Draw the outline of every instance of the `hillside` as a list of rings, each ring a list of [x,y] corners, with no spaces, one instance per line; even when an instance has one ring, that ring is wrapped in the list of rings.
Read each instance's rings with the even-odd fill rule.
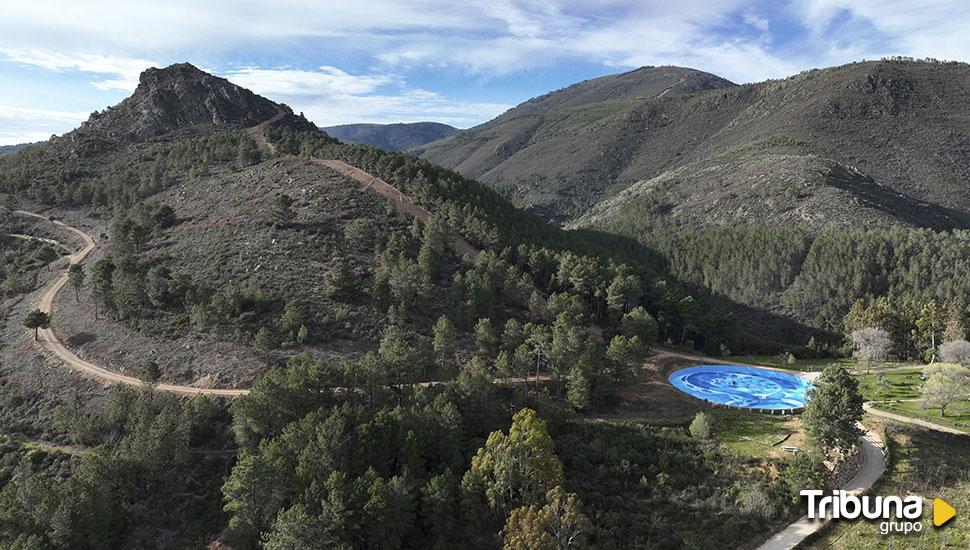
[[[36,547],[200,547],[215,542],[251,549],[267,541],[289,547],[376,547],[396,536],[394,547],[496,547],[508,511],[489,502],[489,475],[472,457],[515,417],[555,467],[534,499],[566,490],[588,503],[590,545],[621,548],[626,540],[688,540],[697,524],[738,545],[769,529],[737,511],[729,515],[751,529],[723,529],[715,518],[715,504],[755,477],[720,449],[704,453],[702,441],[659,428],[576,422],[573,415],[617,409],[622,385],[638,376],[649,347],[661,339],[716,348],[733,333],[731,318],[665,275],[655,253],[625,241],[589,232],[568,232],[515,208],[492,189],[416,157],[333,140],[284,107],[185,65],[147,71],[134,95],[72,132],[0,159],[0,191],[14,196],[0,203],[2,233],[30,233],[3,239],[6,273],[0,358],[0,430],[71,454],[58,460],[25,445],[1,449],[6,468],[0,486],[0,547],[28,542]],[[644,473],[669,469],[671,482],[703,500],[680,529],[639,519],[618,523],[628,502],[648,511],[660,505],[664,491],[636,481],[647,475],[627,465],[641,463]],[[130,387],[108,387],[68,367],[58,346],[107,374],[122,374]],[[84,259],[70,268],[47,238],[75,247],[60,218],[85,237]],[[175,384],[181,390],[235,390],[231,406],[216,392],[187,401],[170,393]],[[49,329],[27,330],[27,320],[49,312]],[[289,524],[292,517],[321,526],[305,533]],[[697,407],[674,395],[680,417]],[[623,453],[600,454],[620,441]],[[327,511],[346,509],[346,523]]]
[[[828,221],[844,222],[846,208],[865,219],[936,228],[966,227],[970,200],[960,189],[970,172],[970,114],[964,109],[970,92],[970,68],[966,65],[883,60],[810,71],[786,79],[733,87],[712,77],[678,93],[678,86],[662,96],[629,93],[629,82],[634,79],[653,92],[658,88],[652,77],[659,69],[640,70],[586,82],[526,103],[481,126],[417,149],[418,154],[488,183],[520,204],[552,219],[577,221],[590,207],[607,200],[583,224],[621,214],[628,200],[650,203],[657,211],[673,212],[675,225],[742,225],[753,220],[744,212],[757,212],[761,223],[780,224],[799,218],[816,228]],[[629,188],[623,200],[609,200]]]
[[[11,154],[20,150],[30,145],[30,143],[21,143],[23,144],[7,145],[0,145],[0,156]]]
[[[400,151],[429,143],[450,136],[460,130],[449,125],[433,122],[417,122],[413,123],[379,124],[349,124],[319,128],[330,136],[345,143],[370,145],[389,151]]]

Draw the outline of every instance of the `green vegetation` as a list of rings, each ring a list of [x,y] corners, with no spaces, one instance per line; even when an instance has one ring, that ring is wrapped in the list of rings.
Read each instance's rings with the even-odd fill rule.
[[[923,367],[915,367],[908,369],[896,370],[880,373],[863,375],[859,377],[859,387],[866,401],[914,400],[920,397],[920,389],[923,383],[920,376],[924,369]]]
[[[928,367],[915,367],[910,369],[896,370],[860,376],[860,389],[867,401],[873,401],[875,408],[908,417],[965,430],[970,428],[970,405],[965,389],[963,389],[963,402],[957,399],[946,410],[946,415],[941,418],[939,406],[932,406],[924,400],[924,390],[926,382],[920,377],[928,373]],[[959,391],[960,387],[957,383],[954,387]]]
[[[24,294],[35,289],[38,270],[52,263],[67,252],[62,246],[36,239],[12,237],[5,234],[3,225],[0,225],[0,298],[8,298]]]
[[[223,444],[227,418],[216,404],[199,398],[185,405],[172,396],[140,394],[130,390],[115,389],[104,412],[86,413],[77,403],[64,405],[59,411],[60,428],[72,435],[73,442],[98,446],[76,461],[72,460],[55,469],[45,457],[51,455],[41,450],[30,450],[13,458],[0,476],[0,542],[4,547],[73,548],[151,547],[166,539],[174,546],[203,546],[212,540],[213,528],[223,522],[217,496],[220,474],[226,464],[220,459],[210,460],[198,446]]]
[[[0,547],[23,548],[201,547],[218,540],[235,548],[567,548],[714,548],[743,546],[801,512],[796,492],[828,483],[821,456],[812,449],[845,450],[856,442],[862,399],[845,367],[850,339],[868,367],[890,358],[924,360],[964,356],[967,319],[963,234],[902,229],[768,228],[662,231],[659,223],[636,235],[643,243],[591,230],[567,231],[517,209],[486,186],[412,156],[335,142],[265,101],[258,113],[244,113],[213,131],[207,121],[166,134],[146,134],[141,126],[101,143],[96,129],[124,127],[116,110],[92,116],[89,139],[79,133],[0,159],[0,190],[61,207],[77,207],[112,224],[97,262],[67,270],[76,301],[94,302],[99,337],[113,321],[159,339],[185,336],[203,347],[213,341],[259,358],[259,377],[249,393],[232,401],[186,400],[155,391],[177,366],[161,352],[128,368],[142,380],[140,389],[99,389],[28,388],[16,377],[0,378],[0,426],[33,443],[0,442]],[[802,420],[809,444],[793,419],[714,410],[673,428],[594,420],[617,412],[650,347],[660,342],[712,350],[776,354],[758,359],[789,369],[825,369]],[[670,122],[663,109],[704,95],[689,92],[727,85],[706,75],[663,69],[677,78],[615,97],[596,85],[576,88],[556,115],[516,113],[521,132],[498,153],[510,155],[535,137],[529,123],[564,136],[615,119],[663,133]],[[965,378],[942,370],[922,388],[888,370],[861,378],[866,396],[923,396],[956,424],[964,414],[940,396]],[[35,240],[9,239],[3,231],[4,295],[32,287],[6,281],[28,277],[63,251]],[[432,215],[407,218],[391,202],[312,160],[340,159],[385,180]],[[623,177],[612,164],[595,168],[584,204]],[[806,146],[776,133],[731,157],[755,157],[763,150]],[[776,334],[739,330],[736,320],[782,326]],[[265,132],[271,147],[247,130],[275,113],[281,114]],[[27,328],[49,327],[50,317],[36,310],[25,317]],[[785,440],[805,450],[788,458],[775,451]],[[664,204],[651,204],[647,224],[664,220]],[[475,254],[456,253],[456,238],[473,245]],[[10,226],[10,206],[2,203],[0,225]],[[220,384],[220,372],[197,383]]]
[[[50,315],[39,310],[33,310],[24,318],[24,325],[26,328],[34,330],[34,340],[38,340],[38,333],[40,329],[45,329],[49,328],[51,321]]]
[[[698,412],[695,416],[689,427],[689,431],[692,436],[699,439],[709,439],[713,434],[713,421],[707,413],[703,412]]]
[[[836,356],[849,353],[845,345],[852,330],[874,327],[888,332],[894,344],[889,354],[898,359],[918,358],[928,360],[943,341],[948,326],[952,326],[954,339],[966,333],[969,311],[964,300],[970,289],[965,276],[966,231],[945,232],[897,227],[857,229],[830,227],[816,233],[797,228],[739,227],[687,231],[675,236],[661,229],[636,234],[641,240],[663,252],[675,277],[751,307],[782,313],[809,325],[816,331],[812,340],[788,341],[788,348],[800,357]]]
[[[946,416],[941,417],[938,408],[929,408],[918,402],[892,402],[875,404],[874,408],[908,417],[923,420],[932,423],[951,427],[965,431],[970,431],[970,408],[966,405],[947,410]]]
[[[923,429],[890,424],[886,424],[885,435],[890,453],[889,469],[874,487],[874,494],[891,495],[917,494],[931,498],[941,497],[961,511],[970,506],[970,437],[950,435]],[[941,529],[934,528],[929,507],[925,507],[922,530],[917,533],[880,535],[879,523],[864,520],[832,522],[830,529],[808,547],[815,549],[830,548],[850,548],[871,549],[888,547],[927,548],[939,548],[943,547],[962,548],[970,544],[970,530],[966,522],[956,521]]]
[[[716,409],[708,413],[714,418],[713,422],[716,427],[714,434],[718,442],[739,455],[755,458],[763,458],[780,453],[780,446],[786,444],[798,422],[785,417],[747,412]]]
[[[87,155],[69,161],[59,158],[62,153],[58,146],[49,144],[28,148],[18,154],[0,157],[0,191],[29,198],[37,202],[70,206],[86,206],[111,207],[118,204],[128,207],[177,184],[196,180],[227,170],[233,170],[259,162],[262,155],[252,138],[244,132],[224,132],[177,140],[135,144],[130,150],[115,154]],[[256,152],[240,156],[240,149]],[[50,166],[60,166],[64,170],[51,170]]]
[[[863,398],[859,390],[859,382],[840,366],[829,366],[813,381],[814,387],[808,392],[808,400],[802,418],[806,433],[824,449],[846,452],[856,446],[860,433],[857,423],[863,419]]]

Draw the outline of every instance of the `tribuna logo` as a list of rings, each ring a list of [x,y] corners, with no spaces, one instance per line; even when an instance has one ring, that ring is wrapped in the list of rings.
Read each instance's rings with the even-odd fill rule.
[[[918,532],[922,530],[923,499],[918,496],[901,497],[897,496],[857,496],[842,490],[834,491],[828,496],[824,496],[824,490],[802,490],[800,494],[808,498],[808,515],[810,519],[826,518],[831,516],[832,519],[857,519],[861,516],[870,520],[882,520],[879,530],[881,534]]]

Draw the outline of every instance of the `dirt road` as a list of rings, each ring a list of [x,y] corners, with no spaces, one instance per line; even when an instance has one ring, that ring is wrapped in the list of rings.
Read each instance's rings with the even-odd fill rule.
[[[429,211],[413,202],[408,196],[392,185],[356,167],[339,160],[327,160],[313,159],[312,163],[325,166],[355,180],[360,183],[363,189],[375,192],[391,200],[398,211],[406,216],[415,217],[425,223],[431,215]],[[481,252],[463,237],[455,235],[452,240],[452,247],[459,256],[468,256],[473,260],[477,258]]]
[[[81,358],[62,343],[51,329],[41,329],[39,333],[40,345],[59,359],[70,368],[110,384],[123,384],[140,387],[143,383],[137,378],[124,375],[94,364]],[[202,388],[162,383],[155,386],[159,390],[188,396],[203,395],[234,397],[248,393],[247,389],[234,389]],[[43,293],[37,307],[42,312],[51,313],[54,302],[58,294],[69,281],[66,269]],[[81,263],[95,247],[95,242],[89,235],[78,229],[58,221],[51,222],[70,231],[82,239],[84,247],[68,257],[70,264]],[[16,215],[28,216],[50,221],[48,217],[34,213],[22,211],[15,211]]]
[[[968,432],[955,428],[934,423],[925,420],[908,417],[894,413],[873,408],[874,403],[867,402],[863,404],[866,413],[891,420],[900,423],[913,425],[936,431],[958,435],[970,435]]]

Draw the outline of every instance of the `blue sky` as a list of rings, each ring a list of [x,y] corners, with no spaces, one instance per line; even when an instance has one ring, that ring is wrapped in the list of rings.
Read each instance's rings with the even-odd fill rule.
[[[680,65],[706,70],[740,83],[783,77],[806,69],[892,55],[906,55],[964,61],[970,60],[970,2],[963,0],[813,0],[767,1],[713,0],[546,0],[420,1],[360,0],[212,0],[120,1],[4,0],[0,8],[0,144],[39,140],[74,128],[93,111],[117,103],[132,92],[142,69],[187,61],[291,106],[322,126],[353,122],[398,122],[434,120],[462,127],[478,124],[529,98],[586,79],[648,65]]]

